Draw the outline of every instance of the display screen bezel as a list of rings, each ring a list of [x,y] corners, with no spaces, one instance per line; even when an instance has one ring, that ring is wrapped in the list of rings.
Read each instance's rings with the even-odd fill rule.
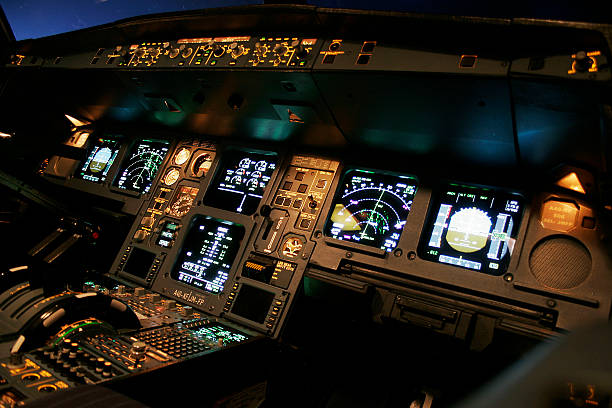
[[[466,183],[449,182],[445,184],[440,184],[432,193],[427,216],[420,235],[418,250],[419,257],[427,261],[435,263],[445,267],[457,268],[487,275],[500,276],[507,272],[519,244],[518,242],[523,225],[523,221],[527,213],[527,201],[525,195],[519,191],[505,188]],[[446,200],[442,199],[452,190],[457,190],[463,192],[494,194],[494,200],[514,198],[520,203],[520,210],[515,213],[517,221],[512,220],[514,225],[510,236],[512,247],[499,263],[496,270],[489,265],[485,265],[484,252],[478,257],[474,256],[466,256],[466,261],[471,262],[481,261],[481,269],[440,261],[438,256],[446,255],[452,258],[456,255],[461,257],[465,256],[460,251],[452,248],[444,250],[445,254],[440,251],[435,255],[430,253],[431,248],[429,244],[435,227],[435,223],[442,206]],[[491,247],[490,237],[487,242],[478,252]],[[496,210],[497,215],[504,212],[500,210]],[[446,246],[451,246],[447,242]]]
[[[169,140],[153,138],[140,138],[131,142],[128,149],[125,152],[115,173],[113,181],[111,185],[114,191],[124,193],[135,195],[138,195],[150,193],[151,189],[162,172],[164,166],[171,154],[171,144]],[[163,143],[167,149],[158,169],[153,176],[149,185],[139,189],[134,189],[119,185],[122,173],[126,168],[132,154],[137,150],[139,145],[147,143],[162,145]]]
[[[412,211],[412,203],[406,214],[406,219],[398,238],[396,247],[390,251],[383,249],[378,246],[373,246],[356,241],[339,239],[329,234],[330,228],[333,224],[332,217],[334,213],[336,204],[342,196],[344,189],[344,185],[348,182],[348,178],[352,172],[361,172],[384,176],[396,177],[409,180],[416,190],[412,198],[413,203],[418,193],[420,182],[418,177],[413,174],[354,166],[345,168],[342,172],[340,179],[336,187],[331,204],[324,223],[323,230],[324,241],[330,245],[351,248],[363,252],[374,254],[378,256],[384,256],[388,253],[398,248]]]
[[[73,177],[76,179],[95,184],[102,184],[107,183],[109,179],[111,179],[113,168],[117,166],[118,161],[121,159],[122,145],[121,137],[115,136],[108,136],[104,135],[98,136],[90,135],[90,140],[87,147],[85,158],[81,161],[76,169],[75,169]],[[85,178],[85,176],[88,172],[88,169],[83,170],[83,168],[93,154],[93,150],[97,147],[104,145],[106,143],[110,143],[114,144],[113,151],[110,161],[105,167],[106,174],[98,180],[96,181]]]
[[[235,269],[240,257],[242,248],[247,231],[244,225],[235,222],[206,215],[195,215],[192,219],[176,254],[175,261],[168,276],[172,282],[184,285],[192,289],[201,291],[207,294],[214,295],[221,295],[225,290],[228,283],[232,278],[232,273]],[[178,274],[186,257],[185,251],[188,250],[187,246],[191,246],[197,231],[194,232],[195,227],[204,223],[211,223],[213,222],[219,225],[226,225],[240,229],[240,235],[237,242],[233,248],[233,258],[227,269],[228,276],[219,291],[212,291],[200,286],[194,285],[178,279]]]
[[[205,205],[238,214],[250,216],[255,213],[266,197],[266,195],[274,181],[275,175],[278,169],[279,156],[277,152],[272,151],[237,149],[232,148],[225,151],[221,158],[220,162],[216,169],[203,201]],[[270,179],[266,184],[261,194],[262,196],[255,205],[249,206],[248,210],[242,211],[237,211],[237,208],[231,208],[219,204],[220,201],[225,201],[220,196],[219,190],[220,186],[224,179],[229,167],[243,156],[249,155],[256,156],[262,156],[267,158],[274,163],[274,170],[269,174]]]

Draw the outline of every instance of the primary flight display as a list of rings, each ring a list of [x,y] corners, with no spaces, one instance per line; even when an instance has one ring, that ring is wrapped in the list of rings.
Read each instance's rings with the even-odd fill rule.
[[[523,210],[523,199],[520,195],[491,189],[451,184],[435,198],[428,222],[423,231],[420,246],[420,256],[428,260],[457,266],[495,275],[501,275],[506,271],[513,251]]]

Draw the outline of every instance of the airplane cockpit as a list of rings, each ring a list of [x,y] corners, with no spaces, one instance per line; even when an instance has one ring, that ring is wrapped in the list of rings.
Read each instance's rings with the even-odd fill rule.
[[[612,310],[612,180],[608,169],[612,155],[611,22],[536,18],[474,16],[331,8],[316,5],[258,4],[147,14],[147,10],[82,28],[24,37],[12,22],[19,5],[2,4],[0,43],[0,237],[0,408],[194,405],[204,407],[422,408],[455,407],[612,407],[612,366],[610,317]],[[96,1],[90,11],[112,6],[113,1]]]

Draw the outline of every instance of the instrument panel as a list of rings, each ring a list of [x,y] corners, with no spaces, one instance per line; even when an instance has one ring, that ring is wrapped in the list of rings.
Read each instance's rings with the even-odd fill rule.
[[[63,181],[70,186],[113,198],[122,197],[140,202],[135,221],[109,274],[185,303],[204,312],[233,321],[272,337],[278,336],[305,275],[343,285],[347,278],[386,288],[388,284],[430,290],[471,301],[491,302],[512,314],[518,302],[533,327],[571,328],[582,323],[571,315],[587,311],[585,320],[601,318],[610,302],[604,295],[612,283],[594,268],[605,261],[597,241],[595,225],[578,221],[560,237],[558,228],[551,227],[551,203],[573,203],[579,214],[593,214],[588,202],[574,194],[551,188],[551,193],[538,193],[456,180],[430,180],[412,169],[377,169],[322,156],[282,151],[270,146],[225,145],[197,139],[177,140],[132,137],[119,139],[94,134],[86,148],[86,160],[75,168],[73,178]],[[580,253],[570,250],[567,256],[584,257],[585,250],[592,266],[580,283],[569,289],[549,274],[572,274],[569,266],[554,264],[557,270],[543,272],[538,262],[567,242],[562,239],[576,241]],[[103,173],[105,180],[90,175]],[[120,148],[112,140],[121,140]]]

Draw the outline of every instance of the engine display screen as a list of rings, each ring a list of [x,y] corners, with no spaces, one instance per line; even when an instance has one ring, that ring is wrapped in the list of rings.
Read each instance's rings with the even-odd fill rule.
[[[118,140],[99,138],[89,148],[86,159],[76,177],[96,183],[101,183],[105,181],[109,171],[120,149],[120,143]]]
[[[336,239],[358,243],[391,252],[396,248],[408,216],[417,187],[416,179],[409,176],[376,172],[357,169],[352,169],[345,173],[334,200],[325,228],[325,235]]]
[[[253,214],[257,208],[267,185],[276,167],[276,154],[251,153],[240,151],[230,151],[225,155],[221,169],[217,174],[212,187],[206,197],[205,202],[210,206],[248,215]]]
[[[218,293],[222,291],[228,278],[231,267],[238,252],[245,231],[242,225],[209,217],[198,217],[194,221],[185,239],[183,246],[171,275],[173,279],[195,287],[200,288],[211,293]]]
[[[432,261],[444,263],[495,275],[501,275],[506,271],[513,251],[525,201],[520,195],[482,188],[450,184],[445,192],[441,193],[434,201],[430,218],[423,231],[420,244],[420,254],[422,258]]]
[[[127,190],[143,193],[148,192],[156,175],[162,164],[168,151],[169,142],[163,141],[144,140],[133,145],[127,156],[123,161],[117,176],[114,182],[114,186]]]

